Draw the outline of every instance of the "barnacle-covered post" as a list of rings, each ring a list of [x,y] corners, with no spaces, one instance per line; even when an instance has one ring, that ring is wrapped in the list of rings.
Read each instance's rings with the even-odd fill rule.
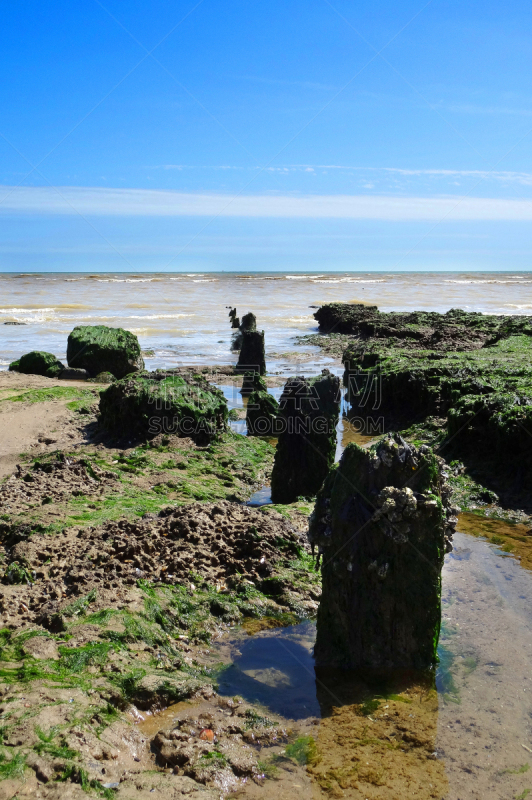
[[[310,527],[310,540],[322,553],[322,595],[318,616],[315,656],[318,664],[383,670],[401,668],[426,669],[435,663],[441,616],[441,571],[445,553],[452,549],[451,540],[457,521],[450,499],[451,490],[445,479],[444,462],[425,446],[415,448],[397,435],[383,438],[373,449],[365,450],[352,443],[347,447],[338,466],[331,470],[318,496]]]

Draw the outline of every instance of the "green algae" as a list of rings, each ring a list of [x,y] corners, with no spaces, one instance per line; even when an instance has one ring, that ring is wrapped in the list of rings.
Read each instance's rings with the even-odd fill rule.
[[[36,351],[32,351],[9,365],[9,370],[27,374],[33,374],[51,378],[57,378],[65,368],[64,364],[54,355],[48,352]]]
[[[304,736],[297,739],[286,747],[285,752],[286,756],[294,760],[301,765],[313,764],[317,759],[317,750],[315,741],[312,736]]]
[[[94,390],[87,390],[75,387],[68,386],[64,387],[55,387],[27,390],[17,395],[5,398],[0,401],[1,403],[16,402],[27,402],[32,404],[40,402],[46,402],[60,400],[68,400],[72,401],[72,410],[77,410],[79,404],[92,404],[97,399],[98,393]]]
[[[177,433],[182,437],[188,436],[199,442],[208,442],[226,430],[228,411],[226,402],[222,392],[209,384],[203,376],[197,375],[184,376],[172,374],[142,372],[111,384],[100,396],[100,418],[102,425],[114,434],[140,435],[149,438],[161,433]]]
[[[86,369],[93,377],[103,372],[109,372],[117,378],[122,378],[128,374],[145,368],[138,340],[134,334],[121,328],[112,328],[101,325],[94,326],[77,326],[69,335],[67,343],[67,360],[70,367]]]

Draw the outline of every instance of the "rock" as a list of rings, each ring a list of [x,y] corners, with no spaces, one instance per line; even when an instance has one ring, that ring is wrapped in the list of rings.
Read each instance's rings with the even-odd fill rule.
[[[228,315],[230,319],[234,319],[236,316],[237,312],[236,308],[231,308]]]
[[[105,371],[111,372],[119,380],[127,375],[145,369],[138,340],[136,336],[130,332],[120,328],[112,328],[101,325],[95,326],[78,326],[69,334],[67,346],[67,360],[70,367],[86,369],[93,376]]]
[[[17,321],[7,321],[2,324],[6,325],[17,326],[23,325],[26,325],[26,323]]]
[[[493,344],[503,338],[520,334],[532,335],[531,317],[485,315],[478,312],[466,312],[460,309],[452,309],[445,313],[420,311],[404,312],[380,312],[376,306],[345,303],[332,303],[321,306],[314,314],[322,333],[350,334],[362,341],[378,340],[391,346],[410,347],[425,350],[430,349],[444,351],[454,350],[469,351]]]
[[[235,370],[238,372],[245,372],[252,371],[262,375],[266,374],[264,331],[260,332],[252,330],[246,330],[241,332],[241,343],[239,359]]]
[[[275,398],[266,391],[254,391],[249,395],[246,410],[246,418],[247,432],[249,436],[274,436],[279,405]]]
[[[348,445],[339,464],[332,469],[319,493],[310,524],[309,539],[323,552],[322,596],[319,608],[315,652],[317,663],[323,665],[386,671],[399,668],[426,669],[435,664],[441,617],[441,570],[445,553],[449,548],[456,521],[451,515],[450,488],[443,475],[443,462],[426,445],[417,449],[397,435],[383,438],[373,449],[365,450],[354,444]]]
[[[90,374],[87,370],[83,369],[67,367],[61,372],[58,377],[63,380],[87,380],[90,378]]]
[[[116,794],[117,800],[186,800],[220,800],[220,791],[209,789],[199,784],[189,777],[152,772],[151,771],[123,777]]]
[[[159,709],[189,697],[201,687],[201,681],[185,673],[174,672],[175,677],[152,675],[145,675],[136,685],[132,691],[130,699],[138,708],[146,710]]]
[[[103,426],[114,433],[129,435],[133,433],[150,438],[158,434],[172,433],[191,438],[198,442],[207,442],[226,430],[228,414],[227,404],[222,392],[209,384],[204,377],[197,375],[179,375],[161,372],[142,372],[115,382],[100,394],[100,419]]]
[[[16,371],[25,374],[32,374],[39,375],[51,378],[57,378],[65,368],[64,364],[54,355],[50,353],[39,351],[33,351],[22,356],[19,360],[12,362],[9,366],[9,371]]]
[[[23,649],[26,654],[38,660],[48,660],[46,659],[56,660],[59,658],[59,654],[56,643],[54,640],[45,636],[35,636],[25,641]]]
[[[240,326],[240,330],[243,332],[252,332],[256,331],[256,317],[251,311],[243,316]]]
[[[43,783],[48,783],[54,777],[55,771],[51,763],[38,756],[35,752],[30,751],[26,760],[26,764],[29,768],[33,769],[36,775],[37,779]]]
[[[301,377],[288,379],[279,402],[278,441],[271,481],[273,503],[292,503],[300,496],[315,496],[333,464],[336,447],[336,428],[340,407],[340,382],[338,377],[327,374],[318,378],[308,379]]]
[[[117,380],[111,372],[105,371],[100,373],[93,378],[89,378],[91,382],[100,383],[104,383],[108,384],[113,383]]]
[[[234,317],[231,322],[231,327],[236,329],[240,328],[240,320],[238,317]]]

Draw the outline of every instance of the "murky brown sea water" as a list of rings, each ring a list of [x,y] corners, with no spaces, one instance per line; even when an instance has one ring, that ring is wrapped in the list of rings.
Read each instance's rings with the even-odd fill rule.
[[[229,346],[230,338],[226,306],[236,306],[239,316],[251,310],[257,315],[259,326],[265,330],[269,372],[293,372],[293,360],[282,355],[294,351],[294,337],[316,331],[312,307],[328,302],[368,302],[386,310],[424,309],[442,311],[455,307],[488,313],[532,314],[532,273],[396,273],[353,273],[316,275],[270,273],[243,274],[225,273],[191,274],[44,274],[30,275],[0,274],[0,368],[6,368],[10,361],[33,349],[46,350],[64,359],[68,333],[78,324],[100,324],[123,327],[137,334],[144,350],[154,350],[146,359],[148,368],[169,367],[184,364],[229,364],[235,362]],[[308,373],[331,362],[313,347],[306,352],[318,354],[315,363],[304,367]],[[26,322],[24,326],[3,326],[4,321]]]

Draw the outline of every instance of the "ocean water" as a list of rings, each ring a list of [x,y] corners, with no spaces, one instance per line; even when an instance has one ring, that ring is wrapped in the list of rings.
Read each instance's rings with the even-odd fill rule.
[[[443,312],[453,307],[493,314],[532,314],[532,273],[349,273],[318,274],[249,273],[165,274],[88,274],[84,273],[0,274],[0,369],[5,369],[12,360],[33,349],[49,351],[64,360],[68,333],[78,324],[99,324],[126,328],[137,335],[143,349],[154,353],[144,358],[149,368],[202,364],[225,365],[235,363],[235,354],[231,352],[231,332],[228,321],[228,307],[235,306],[240,317],[249,310],[256,314],[259,327],[266,331],[266,348],[270,371],[282,374],[293,371],[294,337],[317,331],[312,307],[333,301],[373,303],[383,310],[433,310]],[[307,372],[330,364],[331,360],[312,347],[307,347]],[[4,322],[21,322],[25,325],[3,325]]]

